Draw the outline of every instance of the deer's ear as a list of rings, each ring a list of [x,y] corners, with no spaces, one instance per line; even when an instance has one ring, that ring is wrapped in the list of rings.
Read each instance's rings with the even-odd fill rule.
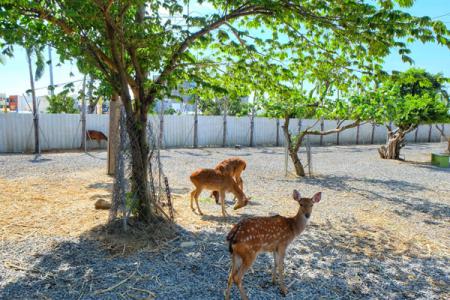
[[[320,202],[321,198],[321,192],[316,193],[312,198],[312,200],[315,204],[316,203]]]
[[[301,196],[298,190],[294,189],[293,192],[293,199],[297,201],[300,201],[301,197]]]

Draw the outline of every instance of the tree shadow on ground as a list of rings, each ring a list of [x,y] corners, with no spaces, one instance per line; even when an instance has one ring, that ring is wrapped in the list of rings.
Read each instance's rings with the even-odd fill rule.
[[[413,213],[417,212],[429,214],[435,218],[450,218],[450,206],[446,204],[434,202],[427,199],[414,196],[416,192],[427,191],[431,191],[424,186],[414,183],[414,184],[406,181],[389,179],[390,180],[367,178],[359,178],[348,176],[327,175],[325,176],[310,178],[303,178],[302,182],[306,184],[323,188],[327,188],[336,191],[349,192],[353,192],[365,197],[369,200],[380,202],[386,201],[400,206],[406,211],[398,211],[395,213],[405,216],[409,216]],[[376,186],[377,188],[371,189],[370,186]],[[377,191],[385,189],[382,193]],[[399,197],[398,193],[402,193]]]
[[[0,297],[6,299],[39,298],[66,299],[110,299],[155,297],[159,299],[222,299],[230,263],[230,256],[225,238],[230,226],[194,233],[175,225],[176,238],[157,242],[156,246],[126,255],[118,253],[111,255],[98,241],[91,238],[91,231],[78,238],[51,238],[39,241],[51,244],[51,248],[41,252],[36,244],[27,249],[28,257],[21,265],[5,262],[14,261],[14,249],[23,249],[26,241],[5,244],[3,249],[9,249],[1,267],[9,267],[4,279],[12,280],[1,286]],[[399,242],[397,235],[387,232],[378,234],[379,230],[350,221],[338,224],[312,224],[291,246],[286,257],[286,283],[289,287],[288,299],[308,298],[313,299],[410,298],[437,298],[448,285],[448,258],[424,256],[414,251],[414,245],[401,249],[395,244]],[[270,283],[272,258],[265,254],[259,256],[252,269],[243,279],[250,299],[283,299],[277,287]],[[232,292],[233,299],[239,299],[238,292],[235,286]],[[13,281],[10,276],[11,271],[15,272]]]
[[[213,154],[209,151],[204,151],[204,149],[197,149],[200,150],[196,152],[190,151],[188,151],[172,150],[176,153],[183,155],[187,155],[197,157],[205,157],[210,156]]]
[[[93,158],[98,159],[104,161],[105,161],[107,160],[108,159],[103,157],[97,156],[89,152],[85,152],[85,154]],[[95,152],[93,153],[97,153],[99,152]]]
[[[450,168],[445,168],[436,166],[431,164],[431,162],[425,162],[411,161],[407,160],[402,163],[413,165],[416,167],[424,169],[427,169],[433,172],[439,172],[446,173],[450,173]]]
[[[38,158],[34,158],[28,161],[32,163],[37,163],[41,164],[42,163],[46,163],[52,161],[52,159],[47,158],[43,158],[39,157]]]
[[[204,221],[215,222],[221,224],[227,224],[232,225],[236,224],[241,220],[245,218],[247,218],[253,216],[248,214],[242,213],[244,214],[236,215],[230,215],[226,217],[224,217],[220,214],[221,215],[207,215],[205,214],[200,217]]]
[[[113,183],[97,182],[98,183],[93,183],[88,185],[87,187],[91,189],[103,189],[108,191],[112,191],[113,185]]]

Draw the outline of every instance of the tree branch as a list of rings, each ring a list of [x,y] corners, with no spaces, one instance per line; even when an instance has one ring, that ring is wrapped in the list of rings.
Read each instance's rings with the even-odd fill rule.
[[[99,61],[99,65],[102,65],[102,69],[106,66],[111,72],[118,73],[119,71],[113,60],[110,59],[102,50],[89,40],[86,36],[82,34],[83,29],[77,30],[70,26],[64,19],[55,17],[53,13],[45,9],[41,8],[33,7],[35,8],[17,6],[19,10],[33,14],[30,16],[39,19],[44,20],[58,27],[68,36],[75,36],[79,37],[80,41],[86,44],[92,55],[95,60]],[[136,88],[136,84],[130,76],[126,75],[127,77],[127,83],[134,89]]]
[[[447,138],[446,134],[445,136],[444,128],[444,124],[442,124],[442,128],[443,129],[439,128],[438,124],[435,124],[436,129],[438,130],[440,134],[443,138]]]
[[[346,125],[342,127],[333,129],[327,131],[313,130],[305,130],[305,135],[327,135],[336,133],[341,132],[347,129],[355,127],[359,125],[367,123],[368,122],[361,122],[361,120],[357,120],[352,123]]]
[[[268,9],[261,6],[253,5],[247,7],[243,6],[222,17],[186,38],[180,45],[177,50],[173,53],[168,62],[163,69],[161,73],[157,78],[154,83],[157,85],[161,85],[170,74],[175,69],[177,61],[179,60],[181,56],[192,43],[201,37],[205,35],[218,28],[230,20],[245,16],[260,14],[270,15],[271,11]],[[156,90],[153,86],[153,91],[150,92],[156,93]]]

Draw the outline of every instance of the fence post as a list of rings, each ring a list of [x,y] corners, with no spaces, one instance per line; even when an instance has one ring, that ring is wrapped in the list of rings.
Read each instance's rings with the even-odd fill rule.
[[[432,127],[431,123],[429,126],[428,142],[429,144],[431,141]]]
[[[300,118],[298,122],[298,133],[300,134],[302,126],[302,119]]]
[[[336,144],[339,145],[340,141],[339,131],[338,133],[337,131],[336,140]],[[339,119],[335,122],[337,122],[337,125],[336,128],[339,124]]]
[[[252,108],[250,122],[250,141],[249,146],[252,147],[254,146],[254,123],[255,111],[255,107],[253,106]]]
[[[84,75],[82,89],[82,94],[81,117],[81,123],[82,127],[81,132],[81,149],[85,151],[83,152],[86,152],[86,97],[85,93],[86,83],[86,75]]]
[[[325,131],[324,130],[324,121],[323,117],[321,117],[321,122],[320,124],[321,132]],[[323,144],[323,135],[320,135],[320,146],[324,145]]]
[[[158,145],[159,149],[162,149],[163,147],[164,128],[164,101],[162,98],[161,102],[160,113],[159,112],[160,119],[159,134],[158,141]]]
[[[371,144],[374,144],[374,140],[375,128],[376,127],[374,122],[372,122],[372,127],[371,140]]]
[[[224,103],[224,109],[223,107],[224,112],[223,117],[223,141],[222,146],[225,147],[226,147],[227,129],[227,99],[225,96]]]
[[[194,128],[193,147],[196,148],[198,147],[198,103],[197,96],[194,96],[195,101],[194,105],[195,109],[194,118]]]
[[[414,143],[417,143],[418,135],[418,133],[420,125],[416,128],[415,133]]]
[[[356,130],[357,130],[356,135],[356,145],[359,145],[359,138],[360,130],[360,126],[358,123]]]
[[[277,117],[276,122],[276,145],[278,148],[279,144],[279,120]]]

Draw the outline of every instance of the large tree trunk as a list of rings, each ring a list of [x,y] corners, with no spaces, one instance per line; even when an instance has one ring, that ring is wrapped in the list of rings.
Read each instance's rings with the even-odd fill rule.
[[[298,176],[305,177],[305,173],[304,168],[298,156],[298,153],[295,151],[291,151],[291,149],[289,149],[289,155],[291,158],[295,168],[296,175]]]
[[[149,148],[147,142],[147,135],[146,130],[147,118],[146,114],[140,114],[139,123],[137,124],[135,119],[132,114],[131,117],[128,113],[126,118],[127,130],[129,136],[131,152],[131,189],[138,202],[138,218],[143,221],[150,222],[153,220],[155,215],[152,209],[152,205],[148,188],[147,173]]]
[[[381,146],[378,150],[379,154],[382,159],[393,159],[400,160],[400,150],[406,145],[405,141],[405,137],[407,133],[416,128],[416,126],[411,126],[408,130],[397,129],[395,132],[388,128],[388,140],[386,145]]]
[[[401,143],[401,139],[399,135],[396,136],[388,139],[387,145],[384,146],[384,145],[379,148],[378,151],[382,159],[400,159],[400,149],[402,148]]]
[[[298,150],[301,145],[301,144],[303,137],[302,133],[300,131],[297,137],[297,141],[295,145],[293,145],[292,136],[288,129],[289,127],[289,122],[290,120],[288,116],[285,116],[285,121],[282,127],[285,138],[287,144],[289,155],[293,163],[297,177],[298,176],[304,177],[305,175],[303,164],[302,164],[298,155]]]
[[[28,64],[31,89],[32,97],[33,118],[35,143],[34,152],[36,155],[40,155],[41,150],[40,152],[39,130],[39,111],[37,105],[35,90],[33,74],[31,58],[32,53],[30,48],[26,49]]]

